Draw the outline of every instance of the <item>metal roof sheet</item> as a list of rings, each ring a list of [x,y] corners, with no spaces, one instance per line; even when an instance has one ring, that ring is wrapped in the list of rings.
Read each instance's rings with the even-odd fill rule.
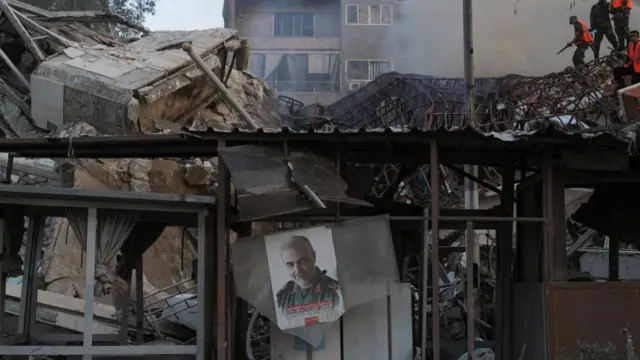
[[[229,132],[213,131],[184,131],[179,134],[167,134],[83,137],[60,137],[0,139],[0,152],[12,152],[24,157],[84,158],[147,157],[216,156],[218,143],[224,140],[226,146],[267,142],[289,142],[290,146],[294,146],[311,150],[327,150],[329,146],[337,146],[365,151],[378,151],[388,146],[405,153],[418,152],[428,149],[428,141],[437,140],[442,148],[452,148],[458,151],[499,150],[534,151],[538,146],[574,147],[612,147],[627,151],[631,140],[635,140],[635,131],[628,132],[628,138],[622,138],[607,132],[592,134],[571,134],[550,127],[536,132],[509,131],[498,133],[481,133],[470,128],[447,130],[443,129],[433,130],[381,128],[373,129],[319,131],[315,130],[297,132],[288,128],[250,130],[236,130]]]

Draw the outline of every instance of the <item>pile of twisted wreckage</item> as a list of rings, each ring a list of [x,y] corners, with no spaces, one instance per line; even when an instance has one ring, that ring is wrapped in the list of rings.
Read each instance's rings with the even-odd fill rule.
[[[511,75],[477,80],[476,123],[469,124],[462,80],[410,74],[387,73],[331,105],[303,104],[294,99],[274,94],[262,80],[244,71],[248,54],[247,43],[238,38],[236,31],[227,29],[195,31],[152,32],[129,23],[114,15],[97,12],[55,12],[43,10],[15,0],[0,0],[2,15],[0,22],[0,129],[6,137],[55,136],[65,137],[144,133],[182,132],[186,129],[279,128],[285,125],[295,131],[374,128],[408,129],[415,127],[431,129],[449,129],[473,126],[477,131],[510,137],[552,126],[569,133],[584,134],[612,131],[624,137],[636,121],[635,103],[626,101],[623,110],[619,105],[620,98],[610,95],[611,65],[620,60],[613,58],[589,63],[583,71],[567,70],[538,77]],[[9,171],[7,182],[54,186],[62,183],[67,186],[192,194],[212,194],[216,186],[217,159],[141,159],[97,160],[73,159],[64,161],[15,159],[7,154],[0,156],[0,164]],[[80,246],[70,246],[73,235],[65,221],[53,221],[47,225],[44,262],[40,276],[46,290],[75,296],[83,272]],[[189,264],[194,252],[183,242],[184,230],[169,228],[145,256],[145,291],[152,293],[188,277],[183,263]],[[375,198],[425,205],[429,202],[429,167],[411,168],[390,164],[379,167],[368,195]],[[255,123],[249,124],[209,82],[207,78],[179,46],[188,41],[195,51],[222,80],[234,100]],[[460,168],[441,166],[444,180],[440,192],[447,208],[462,204],[462,177]],[[480,205],[490,207],[502,179],[490,168],[482,168],[479,177],[483,193]],[[140,38],[125,40],[113,35],[113,24],[131,27],[140,33]],[[415,257],[407,254],[403,274],[404,280],[417,281]],[[570,231],[568,238],[576,244],[586,245],[585,231]],[[463,276],[464,272],[454,268],[460,263],[452,260],[444,263],[447,271]],[[585,202],[591,193],[581,192],[569,196],[574,203]],[[451,245],[460,240],[459,234],[454,233],[445,239]],[[256,331],[254,336],[264,338],[264,332]]]

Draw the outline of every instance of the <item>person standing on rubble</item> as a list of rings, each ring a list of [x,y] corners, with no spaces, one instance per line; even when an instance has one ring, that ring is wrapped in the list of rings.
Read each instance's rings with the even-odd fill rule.
[[[610,12],[613,16],[613,20],[616,36],[617,34],[619,45],[619,50],[624,50],[628,43],[629,29],[629,23],[630,13],[632,6],[632,0],[611,0],[610,8]]]
[[[592,47],[595,59],[599,59],[599,52],[602,40],[605,36],[614,49],[619,49],[619,44],[613,30],[610,17],[609,9],[610,5],[606,0],[598,0],[598,2],[592,6],[590,13],[590,31],[596,30]]]
[[[584,60],[586,51],[592,44],[594,39],[585,23],[579,19],[575,16],[571,16],[569,22],[574,28],[574,39],[567,44],[568,46],[575,45],[576,49],[573,56],[573,65],[577,68],[584,64]]]
[[[625,87],[625,82],[624,77],[630,75],[632,85],[635,84],[640,83],[640,33],[635,30],[629,32],[629,42],[627,52],[628,61],[624,65],[613,69],[613,75],[616,82],[617,88],[619,90]]]

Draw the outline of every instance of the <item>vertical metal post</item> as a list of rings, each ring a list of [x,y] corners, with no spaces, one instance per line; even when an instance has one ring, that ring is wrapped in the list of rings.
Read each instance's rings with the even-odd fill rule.
[[[465,251],[466,255],[466,285],[467,329],[467,349],[468,359],[472,359],[475,348],[475,286],[474,282],[475,254],[475,246],[476,240],[472,222],[468,222],[466,241],[466,247]]]
[[[430,236],[429,229],[429,209],[425,207],[424,212],[425,218],[423,224],[423,244],[421,262],[421,269],[422,273],[421,277],[420,300],[421,298],[420,310],[420,314],[419,318],[421,322],[420,332],[421,336],[421,343],[420,352],[422,359],[426,358],[428,334],[428,323],[426,313],[428,305],[427,303],[428,289],[428,276],[429,272],[428,269],[429,263],[428,259],[429,255]]]
[[[5,316],[6,292],[6,288],[7,274],[4,270],[4,266],[0,266],[0,338],[4,338],[5,326]],[[0,251],[5,259],[8,257],[8,253],[6,253],[5,242],[8,243],[10,240],[9,234],[6,226],[5,225],[5,219],[0,219]]]
[[[472,14],[472,0],[463,0],[463,31],[464,53],[464,67],[466,87],[467,120],[469,126],[477,126],[477,121],[475,111],[475,87],[473,53]],[[476,239],[474,228],[472,222],[467,222],[466,237],[467,292],[466,290],[467,302],[467,346],[468,356],[471,360],[473,354],[475,339],[475,323],[474,319],[475,307],[475,290],[473,272],[475,263],[479,267],[479,245]],[[465,189],[465,208],[470,209],[479,209],[478,190],[477,183],[466,177],[464,181]],[[477,178],[478,176],[478,167],[473,165],[466,165],[465,170]]]
[[[514,224],[510,222],[504,222],[498,226],[496,233],[497,245],[496,282],[496,306],[494,310],[495,317],[494,328],[496,332],[494,337],[497,341],[496,348],[496,360],[506,360],[510,359],[511,349],[511,307],[513,250]],[[500,196],[500,209],[502,216],[508,217],[512,217],[514,212],[514,207],[515,171],[513,166],[507,166],[503,168],[502,177],[502,192]]]
[[[27,338],[31,335],[31,331],[34,327],[36,322],[37,294],[37,271],[41,256],[44,231],[44,218],[39,216],[34,217],[30,217],[29,220],[24,270],[20,309],[18,333],[28,336]]]
[[[207,360],[212,359],[213,353],[214,314],[213,307],[213,303],[215,298],[214,293],[215,281],[210,281],[212,274],[208,271],[213,269],[211,253],[213,233],[207,225],[207,221],[212,219],[208,217],[206,212],[202,211],[198,215],[197,252],[197,278],[198,312],[200,315],[198,319],[197,340],[197,360]]]
[[[609,240],[608,259],[609,263],[609,267],[608,272],[609,270],[608,279],[610,281],[619,281],[619,243],[616,237],[610,237]]]
[[[468,124],[472,126],[476,126],[475,105],[475,87],[474,72],[473,49],[473,41],[472,28],[473,24],[472,15],[472,0],[463,0],[463,31],[464,53],[464,67],[466,87],[467,115]]]
[[[98,241],[97,236],[97,208],[88,208],[86,239],[86,269],[85,280],[84,299],[85,303],[84,312],[84,325],[83,346],[88,347],[93,346],[94,311],[94,295],[95,281],[96,259],[96,249]],[[94,357],[91,355],[83,355],[83,360],[90,360]]]
[[[431,240],[432,246],[431,253],[432,257],[431,259],[432,295],[432,320],[433,326],[432,333],[433,355],[433,360],[440,360],[440,310],[439,306],[440,302],[439,289],[439,223],[439,191],[440,187],[439,182],[439,163],[438,146],[436,141],[430,142],[430,168],[431,182],[430,186],[431,192]]]
[[[231,318],[234,319],[234,345],[233,347],[235,359],[238,360],[246,358],[246,334],[249,323],[249,304],[244,300],[234,295],[233,300],[235,303],[235,316]],[[237,231],[237,238],[252,237],[252,223],[248,222],[239,224]]]
[[[120,339],[119,340],[121,344],[125,345],[127,342],[129,330],[130,306],[131,306],[132,274],[133,276],[132,270],[129,269],[126,276],[126,280],[127,286],[126,291],[122,300]]]
[[[550,285],[553,281],[554,271],[554,248],[553,240],[554,236],[553,221],[553,190],[554,184],[553,163],[549,154],[543,154],[542,163],[542,206],[544,222],[543,226],[542,245],[543,249],[542,253],[543,259],[542,258],[543,269],[542,280],[544,292],[549,295],[550,289]],[[553,312],[549,305],[548,301],[553,295],[543,296],[543,304],[545,342],[546,354],[548,359],[553,359],[555,355],[556,349],[549,345],[553,343],[553,332],[550,324],[553,324],[554,318]]]
[[[217,287],[216,296],[216,331],[215,335],[216,345],[216,359],[227,359],[227,330],[228,326],[227,317],[227,303],[226,295],[228,276],[227,248],[228,244],[228,233],[227,218],[229,206],[230,192],[230,177],[223,159],[219,158],[219,182],[217,201],[216,232],[215,246],[216,264],[216,283]],[[218,147],[221,148],[225,147],[225,141],[219,141]]]
[[[136,275],[135,279],[136,285],[135,291],[136,303],[136,344],[142,344],[144,340],[144,313],[145,309],[144,300],[144,281],[143,258],[143,254],[139,254],[136,260],[136,267],[135,271]]]

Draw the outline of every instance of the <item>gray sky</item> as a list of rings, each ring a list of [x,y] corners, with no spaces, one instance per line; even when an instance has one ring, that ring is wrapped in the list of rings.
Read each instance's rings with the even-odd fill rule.
[[[184,30],[203,29],[219,27],[223,27],[222,10],[222,4],[223,0],[157,0],[156,14],[146,20],[145,26],[153,30]]]

